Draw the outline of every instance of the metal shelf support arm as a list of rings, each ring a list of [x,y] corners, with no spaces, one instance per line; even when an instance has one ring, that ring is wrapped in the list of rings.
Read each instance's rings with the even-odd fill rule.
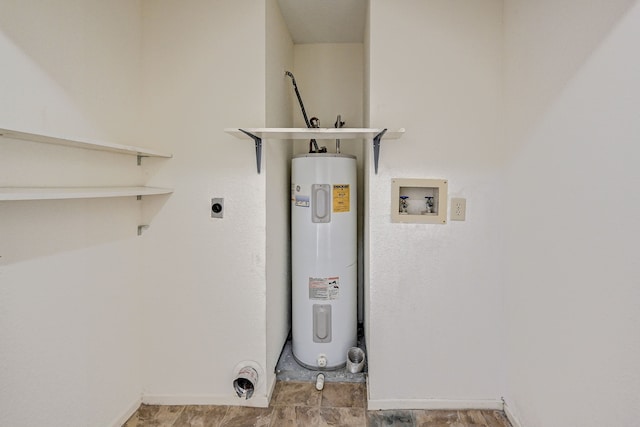
[[[378,166],[380,147],[380,142],[383,136],[387,131],[386,127],[385,129],[375,136],[373,140],[374,160],[374,164],[375,174],[379,173],[378,172]]]
[[[262,140],[261,138],[246,131],[242,129],[238,130],[242,132],[250,137],[254,140],[256,153],[257,171],[259,175],[261,171],[261,160],[262,144]]]

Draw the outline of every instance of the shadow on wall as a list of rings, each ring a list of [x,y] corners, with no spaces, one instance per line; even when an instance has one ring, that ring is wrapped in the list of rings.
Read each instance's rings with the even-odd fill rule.
[[[522,0],[505,0],[504,16],[505,28],[505,77],[505,135],[508,154],[513,155],[524,142],[524,137],[537,126],[542,118],[570,81],[627,12],[636,4],[639,0],[605,0],[586,4],[574,1],[554,1],[548,0],[533,2]],[[529,49],[517,49],[516,47],[529,46]],[[540,21],[548,24],[541,28]]]
[[[2,64],[7,91],[2,94],[6,104],[0,103],[4,125],[27,124],[30,129],[51,131],[74,135],[118,140],[131,138],[129,130],[136,130],[139,119],[139,97],[141,81],[141,19],[139,2],[103,2],[92,0],[77,2],[55,0],[38,3],[37,7],[27,2],[0,2],[0,51],[7,62]]]
[[[65,200],[17,201],[0,201],[0,266],[11,264],[80,249],[97,246],[117,241],[138,238],[138,225],[150,224],[154,216],[168,200],[169,195],[159,195],[138,200],[134,197],[123,197],[96,199]]]

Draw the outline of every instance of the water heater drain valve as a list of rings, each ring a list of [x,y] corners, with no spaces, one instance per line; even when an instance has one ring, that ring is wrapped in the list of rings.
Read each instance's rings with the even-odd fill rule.
[[[320,355],[319,355],[317,360],[317,364],[319,368],[325,368],[327,365],[327,359],[326,355],[322,354]]]

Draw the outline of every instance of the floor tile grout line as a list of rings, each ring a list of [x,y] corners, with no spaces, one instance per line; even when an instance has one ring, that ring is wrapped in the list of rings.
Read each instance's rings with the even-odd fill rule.
[[[352,414],[359,413],[367,424],[372,417],[376,419],[378,415],[392,417],[401,413],[409,414],[413,421],[417,422],[419,417],[423,417],[432,411],[424,409],[369,411],[366,406],[366,391],[361,400],[354,398],[353,393],[360,393],[359,387],[347,382],[344,388],[331,385],[317,392],[314,385],[305,386],[302,391],[294,389],[284,393],[286,404],[276,405],[277,399],[270,403],[268,408],[263,408],[268,419],[266,426],[277,426],[273,423],[282,422],[282,416],[293,417],[293,421],[297,422],[300,413],[305,414],[310,410],[326,414],[326,411],[333,411],[344,415],[348,412]],[[511,427],[503,411],[495,410],[471,409],[465,410],[441,411],[450,414],[457,424],[465,426],[470,425],[486,427]],[[186,412],[189,407],[202,405],[174,405],[176,411],[165,426],[179,427],[183,419],[190,422],[195,415]],[[216,426],[224,426],[225,422],[236,418],[243,408],[231,405],[219,405],[225,408],[214,419]],[[160,411],[166,416],[166,410],[157,411],[153,416],[153,421],[160,421]],[[295,400],[301,395],[306,397],[301,401]],[[150,405],[160,409],[165,405]],[[247,412],[250,413],[253,408],[247,407]],[[273,397],[278,397],[275,393]]]
[[[176,423],[184,411],[187,405],[177,405],[180,406],[180,410],[177,413],[172,423],[171,422],[171,427],[173,427]]]

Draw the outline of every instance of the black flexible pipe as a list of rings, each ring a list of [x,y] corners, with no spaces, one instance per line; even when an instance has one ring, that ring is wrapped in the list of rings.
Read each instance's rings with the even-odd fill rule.
[[[300,93],[297,86],[295,78],[291,72],[287,71],[286,70],[285,75],[289,76],[292,80],[292,83],[298,100],[307,128],[311,128],[311,126],[308,117],[306,113]]]
[[[307,115],[306,111],[304,107],[302,99],[296,83],[295,78],[291,72],[285,70],[285,75],[290,77],[300,106],[307,128],[311,128],[313,127],[310,122]],[[312,144],[314,152],[319,152],[319,148],[315,139],[310,139],[310,145]],[[310,146],[310,150],[309,152],[313,152]]]

